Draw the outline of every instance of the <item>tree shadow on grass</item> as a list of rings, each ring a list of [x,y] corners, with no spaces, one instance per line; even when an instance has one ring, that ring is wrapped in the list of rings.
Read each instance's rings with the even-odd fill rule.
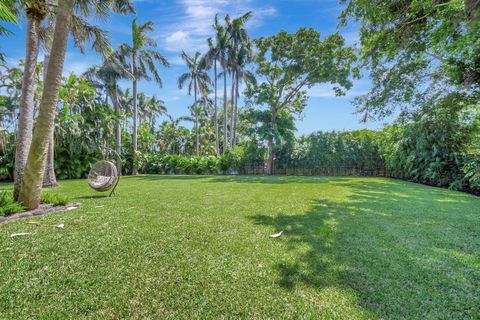
[[[281,259],[277,264],[278,285],[286,290],[293,290],[300,285],[318,289],[337,288],[350,292],[357,297],[359,305],[379,317],[392,318],[474,318],[480,314],[480,272],[478,251],[480,247],[480,215],[474,214],[476,198],[460,193],[452,193],[414,185],[391,184],[387,181],[355,182],[338,181],[339,186],[350,191],[345,201],[337,202],[326,199],[314,199],[310,210],[301,215],[281,214],[277,216],[259,215],[251,217],[256,224],[271,226],[276,230],[285,230],[285,235],[275,241],[282,241],[288,253],[294,255],[296,259]]]
[[[203,180],[208,183],[214,182],[223,183],[248,183],[277,184],[306,183],[316,184],[333,181],[340,181],[344,179],[348,180],[348,177],[305,176],[269,176],[247,175],[179,175],[173,174],[165,175],[159,174],[157,175],[151,175],[129,176],[129,179],[147,180],[154,181],[167,181],[171,180],[178,181],[189,181],[193,180],[198,181]]]

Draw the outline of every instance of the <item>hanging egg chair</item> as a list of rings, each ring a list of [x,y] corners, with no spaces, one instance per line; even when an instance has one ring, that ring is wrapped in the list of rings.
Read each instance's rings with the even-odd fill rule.
[[[112,161],[102,160],[95,163],[92,167],[89,173],[88,178],[89,181],[88,184],[93,190],[100,192],[105,192],[111,190],[109,197],[113,194],[117,185],[119,181],[119,176],[116,165]]]

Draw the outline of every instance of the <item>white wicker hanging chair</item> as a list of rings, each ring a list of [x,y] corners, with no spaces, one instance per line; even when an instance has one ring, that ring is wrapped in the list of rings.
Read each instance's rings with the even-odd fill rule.
[[[104,192],[109,190],[113,188],[112,192],[109,194],[112,195],[115,188],[118,183],[119,177],[115,164],[109,161],[102,160],[95,163],[92,167],[88,176],[88,185],[96,191],[100,192]]]

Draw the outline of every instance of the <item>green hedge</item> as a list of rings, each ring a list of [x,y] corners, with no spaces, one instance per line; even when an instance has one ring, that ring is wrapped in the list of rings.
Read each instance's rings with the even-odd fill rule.
[[[151,174],[226,174],[239,171],[242,167],[242,158],[238,150],[234,151],[228,151],[219,157],[211,156],[191,156],[165,155],[152,153],[146,154],[139,154],[139,164],[140,172]]]

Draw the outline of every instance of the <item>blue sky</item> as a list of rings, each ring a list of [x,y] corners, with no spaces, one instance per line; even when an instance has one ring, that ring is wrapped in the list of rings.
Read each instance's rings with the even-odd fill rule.
[[[187,106],[192,103],[192,97],[188,96],[186,90],[177,89],[177,77],[186,70],[179,55],[182,49],[191,54],[196,51],[204,52],[206,48],[206,39],[212,35],[212,25],[215,14],[236,16],[251,10],[254,14],[253,19],[247,24],[247,28],[252,37],[273,35],[282,29],[292,33],[301,27],[312,27],[321,33],[322,37],[335,32],[338,24],[337,17],[341,10],[338,0],[242,0],[136,0],[136,5],[138,22],[153,21],[155,25],[155,31],[150,35],[158,42],[158,50],[168,58],[171,64],[171,68],[161,68],[160,71],[164,85],[161,89],[154,83],[140,82],[139,90],[164,100],[169,113],[175,116],[186,115],[188,111]],[[359,123],[360,115],[356,115],[351,100],[357,95],[368,91],[370,85],[367,77],[354,82],[354,87],[343,97],[336,97],[329,86],[318,86],[311,89],[308,106],[297,122],[298,134],[310,133],[319,130],[344,130],[366,128],[377,128],[382,126],[382,122]],[[130,41],[131,22],[135,16],[124,16],[114,15],[109,21],[94,21],[110,33],[112,45],[115,47],[121,43]],[[11,64],[24,56],[24,43],[25,23],[9,28],[16,34],[8,38],[2,38],[0,49],[7,57],[7,61]],[[71,72],[81,73],[93,64],[101,63],[101,58],[89,50],[84,56],[71,43],[68,49],[64,71],[67,74]],[[348,43],[353,44],[357,42],[358,34],[355,25],[341,31]],[[122,86],[127,87],[129,83],[123,81]]]

